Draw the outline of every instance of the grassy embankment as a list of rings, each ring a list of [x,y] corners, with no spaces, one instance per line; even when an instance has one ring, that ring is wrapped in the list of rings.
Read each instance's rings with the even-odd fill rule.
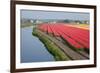
[[[70,58],[57,46],[50,40],[45,36],[41,34],[41,33],[34,29],[32,33],[33,35],[38,37],[39,38],[41,42],[43,42],[47,49],[54,57],[56,61],[63,61],[70,60]]]
[[[23,23],[21,24],[21,28],[32,26],[35,26],[37,24],[33,23],[35,24],[31,23],[27,22],[28,23]]]

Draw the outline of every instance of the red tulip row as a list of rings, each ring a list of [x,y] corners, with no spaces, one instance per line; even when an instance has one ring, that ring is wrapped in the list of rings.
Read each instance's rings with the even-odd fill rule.
[[[39,27],[39,29],[48,33],[50,33],[56,36],[57,36],[61,37],[65,40],[71,45],[76,48],[89,48],[89,30],[86,30],[79,28],[69,26],[66,24],[60,23],[62,24],[58,23],[55,23],[57,24],[41,24]]]

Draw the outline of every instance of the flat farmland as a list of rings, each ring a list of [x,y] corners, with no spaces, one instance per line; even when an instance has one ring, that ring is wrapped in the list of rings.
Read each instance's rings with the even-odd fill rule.
[[[63,24],[43,24],[39,26],[39,29],[43,31],[48,33],[49,34],[53,34],[54,36],[58,36],[63,38],[64,40],[68,41],[69,44],[78,49],[79,48],[85,48],[89,49],[89,30],[85,30],[81,28],[74,26],[66,24],[67,25]]]
[[[66,26],[69,26],[79,28],[87,30],[89,30],[89,24],[73,24],[75,25],[71,24]]]
[[[63,44],[64,46],[65,48],[65,46],[71,49],[69,51],[71,50],[87,58],[89,58],[89,47],[90,49],[89,42],[89,26],[85,24],[78,24],[80,25],[76,24],[78,25],[72,24],[74,25],[70,24],[65,23],[67,24],[63,23],[45,23],[38,25],[37,28],[38,29],[42,32],[49,36],[51,36],[53,38],[57,39],[58,41],[59,42]],[[73,57],[71,53],[71,56],[70,54],[68,55]],[[68,54],[68,51],[67,52]]]

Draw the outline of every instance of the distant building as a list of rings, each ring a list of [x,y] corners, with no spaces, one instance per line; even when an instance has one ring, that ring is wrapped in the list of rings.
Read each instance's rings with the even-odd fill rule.
[[[30,20],[30,23],[34,23],[34,20]]]
[[[43,23],[42,21],[38,20],[37,20],[34,22],[38,24]]]
[[[85,24],[89,24],[89,21],[84,21]]]

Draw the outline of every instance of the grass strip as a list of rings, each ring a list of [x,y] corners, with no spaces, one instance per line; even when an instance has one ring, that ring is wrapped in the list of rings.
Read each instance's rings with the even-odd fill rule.
[[[36,31],[35,29],[32,33],[33,35],[38,37],[39,38],[41,42],[43,42],[48,51],[53,55],[56,61],[63,61],[70,60],[70,59],[61,49],[50,40],[45,36],[41,34],[41,33]]]

